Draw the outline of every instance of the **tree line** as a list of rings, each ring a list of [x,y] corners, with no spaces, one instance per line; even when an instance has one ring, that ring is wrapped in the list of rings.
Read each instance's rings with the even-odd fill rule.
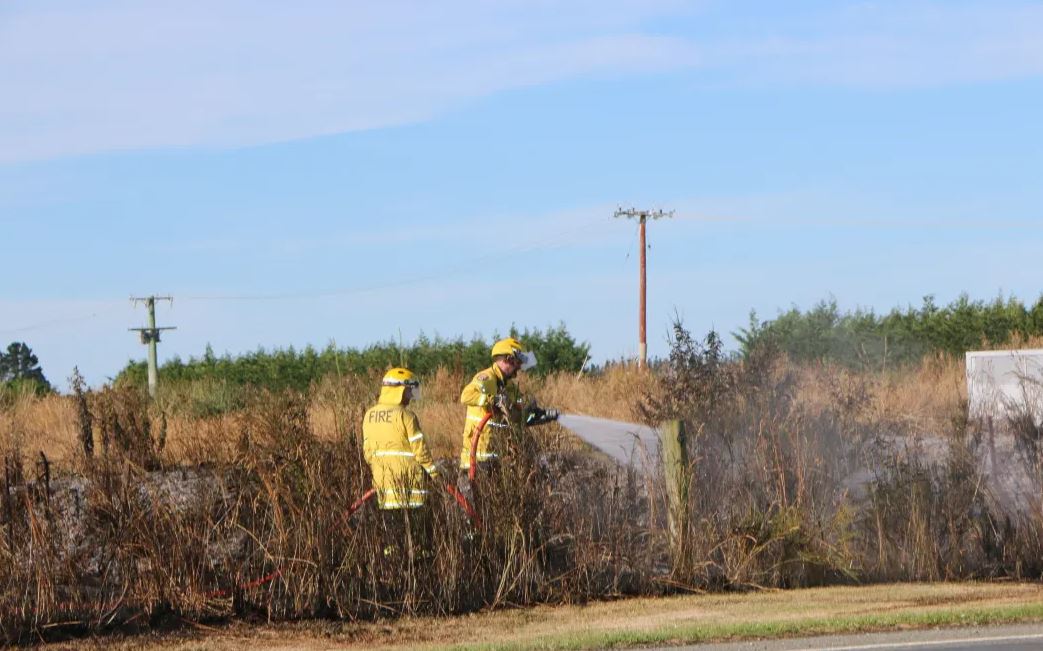
[[[489,340],[476,335],[470,339],[431,337],[421,334],[415,341],[405,344],[389,340],[360,348],[338,348],[332,343],[321,350],[310,347],[267,350],[263,349],[239,355],[224,354],[218,357],[208,345],[202,356],[184,360],[176,356],[160,366],[160,374],[164,383],[208,379],[242,386],[251,385],[279,389],[292,388],[304,391],[313,382],[327,375],[363,374],[372,371],[382,371],[393,366],[406,366],[422,376],[433,372],[440,367],[472,373],[489,366],[491,345],[501,336],[494,334]],[[534,372],[540,374],[562,371],[577,372],[589,361],[589,343],[577,341],[563,324],[545,329],[512,330],[507,334],[518,337],[536,355],[539,363]],[[144,385],[148,379],[146,362],[131,362],[118,373],[116,381]]]
[[[25,342],[11,342],[5,351],[0,351],[0,388],[13,394],[27,392],[41,395],[52,391],[52,387],[44,375],[37,357]]]
[[[973,300],[965,294],[946,305],[938,305],[933,296],[926,296],[919,307],[896,308],[883,315],[866,309],[841,311],[833,298],[821,301],[806,312],[794,307],[770,320],[761,321],[751,312],[749,326],[733,333],[740,345],[740,353],[746,357],[759,346],[774,346],[796,360],[833,360],[849,366],[878,366],[915,361],[927,353],[938,352],[956,355],[987,346],[999,346],[1017,343],[1021,339],[1043,336],[1043,295],[1029,306],[1014,297],[998,297],[990,301]]]
[[[739,355],[748,356],[760,346],[773,346],[797,361],[831,360],[853,367],[874,367],[918,361],[925,353],[940,352],[956,355],[986,346],[1016,345],[1021,339],[1043,336],[1043,294],[1031,305],[1013,297],[974,301],[965,294],[945,305],[938,305],[933,296],[926,296],[920,306],[893,309],[882,315],[868,309],[841,310],[833,297],[804,310],[794,307],[772,319],[761,320],[751,311],[749,325],[732,333],[739,343]],[[304,389],[323,376],[333,374],[360,374],[404,364],[423,376],[441,367],[472,373],[489,365],[489,349],[499,334],[487,339],[476,335],[470,339],[420,336],[409,344],[387,341],[359,348],[347,347],[263,349],[239,355],[215,355],[209,345],[200,357],[174,357],[160,367],[164,382],[216,380],[233,385]],[[545,329],[510,330],[508,335],[520,337],[537,355],[539,364],[534,373],[543,374],[559,371],[577,372],[589,363],[590,344],[578,341],[563,324]],[[0,388],[10,393],[29,391],[40,395],[53,390],[28,344],[15,341],[0,353]],[[142,362],[128,362],[115,380],[145,386],[148,367]]]

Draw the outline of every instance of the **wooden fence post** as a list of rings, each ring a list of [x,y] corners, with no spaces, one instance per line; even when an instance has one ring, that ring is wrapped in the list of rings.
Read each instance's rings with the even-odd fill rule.
[[[689,471],[684,422],[680,420],[670,420],[661,424],[660,430],[662,455],[664,464],[664,475],[669,505],[668,509],[671,547],[675,557],[683,551],[686,534]]]

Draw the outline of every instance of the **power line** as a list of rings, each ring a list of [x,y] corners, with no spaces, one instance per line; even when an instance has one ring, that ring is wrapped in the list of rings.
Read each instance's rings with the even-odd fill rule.
[[[181,297],[180,301],[265,301],[318,299],[359,294],[414,285],[467,272],[477,265],[511,256],[558,249],[577,244],[568,237],[592,229],[599,220],[584,220],[530,241],[510,244],[498,252],[486,253],[468,258],[462,263],[443,270],[387,282],[317,291],[300,291],[266,294],[193,295]],[[900,230],[944,226],[949,229],[1036,230],[1043,228],[1043,223],[1026,220],[1009,219],[996,221],[992,220],[960,219],[931,221],[922,219],[910,220],[880,217],[846,219],[812,218],[793,218],[776,221],[768,219],[692,214],[676,215],[678,221],[743,224],[773,227],[802,226],[834,228],[882,228]],[[6,335],[32,331],[72,324],[98,318],[103,312],[97,311],[89,314],[61,318],[0,330],[0,334]],[[624,259],[629,260],[634,241]],[[642,211],[632,210],[633,214],[620,216],[636,216]],[[640,237],[640,220],[637,227]]]
[[[0,334],[10,334],[38,330],[56,326],[80,322],[99,317],[99,313],[96,312],[91,314],[82,316],[61,318],[43,322],[36,323],[21,327],[3,330],[0,330]]]
[[[633,252],[638,233],[640,229],[640,225],[635,223],[635,231],[634,233],[635,237],[629,240],[629,245],[626,254],[624,258],[624,264],[628,262]]]
[[[399,280],[352,287],[310,292],[290,292],[270,294],[214,295],[198,295],[181,297],[180,301],[257,301],[302,300],[353,295],[413,285],[433,280],[457,275],[471,270],[477,265],[502,259],[510,256],[563,248],[573,244],[566,237],[580,233],[587,232],[601,220],[591,219],[550,233],[538,239],[527,242],[515,243],[493,252],[487,252],[468,258],[459,264],[443,270],[421,275],[416,275]]]
[[[498,252],[486,253],[469,258],[464,262],[443,270],[393,281],[360,286],[322,291],[265,294],[229,295],[197,295],[181,297],[178,301],[257,301],[302,300],[353,295],[408,286],[464,273],[483,263],[494,261],[505,256],[521,255],[538,251],[559,249],[570,245],[569,236],[587,231],[600,220],[593,218],[548,233],[539,238],[525,242],[509,244]],[[101,316],[101,312],[94,312],[88,315],[63,318],[40,322],[12,329],[0,330],[0,335],[25,332],[84,321]],[[142,335],[142,343],[152,344],[145,339],[151,336],[145,333],[151,328],[131,328]],[[139,297],[131,301],[136,302],[147,301],[148,297]],[[170,297],[153,296],[154,300],[170,300]],[[159,339],[158,332],[165,328],[157,328],[156,343]],[[123,301],[107,301],[107,303],[117,303]]]

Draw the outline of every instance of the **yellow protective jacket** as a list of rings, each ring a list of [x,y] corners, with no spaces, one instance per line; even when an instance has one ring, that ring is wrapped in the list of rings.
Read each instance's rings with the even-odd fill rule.
[[[438,475],[415,413],[400,404],[390,403],[383,400],[366,411],[363,422],[363,448],[365,459],[370,466],[373,478],[373,487],[377,490],[378,506],[382,509],[413,508],[424,506],[427,494],[424,478],[425,473],[435,479]]]
[[[494,401],[497,395],[504,394],[504,404],[508,405],[511,420],[517,420],[521,411],[522,399],[516,384],[505,379],[496,364],[476,374],[462,390],[460,401],[467,406],[460,463],[460,467],[464,469],[470,468],[470,451],[475,430],[487,414],[492,414],[479,436],[476,459],[479,463],[497,458],[501,452],[503,430],[511,425],[501,410],[494,408]]]

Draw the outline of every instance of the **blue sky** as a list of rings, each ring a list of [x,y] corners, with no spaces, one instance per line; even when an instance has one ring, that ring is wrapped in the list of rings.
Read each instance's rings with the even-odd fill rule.
[[[665,352],[667,327],[676,310],[696,332],[741,328],[753,308],[763,317],[833,295],[845,306],[885,310],[933,295],[946,302],[964,291],[980,299],[1008,293],[1033,301],[1042,290],[1038,256],[1043,239],[1043,4],[1036,2],[547,2],[427,3],[109,2],[10,2],[0,6],[0,213],[8,272],[0,290],[0,340],[29,342],[51,380],[62,387],[74,364],[96,385],[145,352],[127,327],[141,325],[145,314],[126,300],[133,294],[172,294],[175,304],[159,308],[159,321],[179,327],[160,344],[161,357],[281,346],[357,345],[424,332],[452,336],[563,322],[603,360],[635,354],[637,258],[634,225],[610,217],[617,205],[674,209],[676,217],[649,227],[649,344],[652,355]]]

